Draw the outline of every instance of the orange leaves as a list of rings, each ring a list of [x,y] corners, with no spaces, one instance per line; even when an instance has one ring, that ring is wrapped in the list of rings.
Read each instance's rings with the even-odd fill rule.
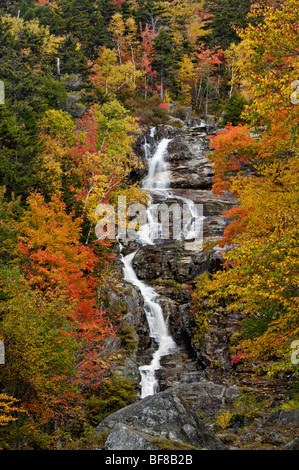
[[[119,9],[121,9],[122,5],[126,0],[110,0],[110,3],[114,5]]]
[[[144,52],[143,55],[142,61],[142,65],[147,74],[151,76],[152,72],[151,64],[154,59],[152,56],[154,51],[154,46],[153,41],[158,35],[158,33],[155,33],[154,30],[150,30],[148,23],[147,23],[143,32],[142,28],[140,24],[140,32],[142,39],[142,44]]]
[[[249,122],[249,126],[227,126],[215,136],[210,137],[210,147],[215,150],[209,156],[214,164],[215,177],[213,191],[218,194],[226,190],[232,191],[238,198],[238,206],[225,213],[230,222],[224,233],[222,244],[231,245],[225,255],[226,263],[224,271],[216,273],[209,285],[210,297],[207,301],[208,305],[220,303],[230,310],[239,310],[245,317],[241,324],[244,328],[242,339],[237,346],[245,355],[243,359],[247,361],[263,360],[263,368],[271,373],[282,371],[296,372],[290,361],[290,342],[297,339],[299,329],[298,318],[298,178],[298,106],[290,100],[292,81],[297,79],[298,61],[298,36],[292,26],[298,23],[298,9],[294,0],[285,0],[279,9],[269,8],[252,10],[264,19],[256,26],[249,25],[241,34],[250,51],[246,60],[239,64],[241,83],[247,82],[251,100],[243,115]],[[234,363],[239,360],[238,355],[233,358]],[[272,367],[271,361],[278,362]]]
[[[223,62],[223,50],[218,47],[213,48],[209,49],[210,48],[205,48],[201,45],[200,44],[197,48],[196,56],[202,63],[203,67],[208,65],[210,69],[214,69],[215,68]]]
[[[208,156],[213,163],[214,179],[213,190],[216,194],[220,194],[221,192],[230,190],[232,178],[236,175],[236,173],[246,168],[246,165],[249,165],[254,162],[256,156],[255,139],[251,136],[250,131],[247,127],[242,125],[234,126],[230,123],[228,123],[224,130],[218,132],[217,135],[208,137],[210,141],[210,148],[214,150]]]
[[[98,263],[98,259],[93,251],[80,243],[81,227],[82,220],[66,213],[65,205],[55,194],[49,203],[45,202],[42,196],[38,194],[32,194],[28,199],[28,209],[25,213],[19,227],[19,237],[17,246],[18,258],[23,270],[27,283],[33,288],[43,292],[45,296],[65,297],[73,308],[70,317],[77,328],[76,333],[76,341],[83,346],[87,344],[94,358],[103,347],[105,338],[114,334],[113,328],[105,317],[105,312],[100,312],[97,307],[96,289],[97,281],[94,272]],[[98,377],[100,378],[100,368],[98,364]],[[80,369],[84,376],[84,371]]]
[[[143,32],[141,24],[140,26],[140,33],[142,38],[143,56],[142,54],[141,66],[144,72],[145,78],[145,97],[147,97],[148,92],[153,90],[152,84],[150,87],[150,80],[154,80],[157,76],[157,72],[152,68],[152,63],[154,60],[153,52],[154,54],[154,39],[159,35],[155,31],[150,29],[148,23],[147,23]]]
[[[223,247],[226,244],[230,245],[235,242],[239,234],[245,231],[247,223],[247,217],[250,212],[249,209],[242,207],[238,206],[224,212],[224,214],[227,218],[231,220],[230,224],[224,229],[223,238],[219,245]]]

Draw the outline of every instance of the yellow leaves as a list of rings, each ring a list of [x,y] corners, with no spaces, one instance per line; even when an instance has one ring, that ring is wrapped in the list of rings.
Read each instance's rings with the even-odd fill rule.
[[[238,44],[232,43],[228,49],[224,52],[224,56],[231,74],[231,80],[230,84],[239,89],[243,97],[248,101],[252,100],[254,96],[251,90],[252,82],[250,77],[244,73],[244,65],[250,58],[252,51],[249,40],[245,38]]]
[[[48,55],[56,53],[60,44],[64,38],[55,36],[50,33],[50,27],[41,25],[40,24],[38,19],[34,19],[26,22],[23,18],[19,17],[13,17],[9,15],[4,15],[1,17],[1,21],[4,27],[17,39],[26,31],[28,33],[36,36],[42,38],[41,51],[42,55]]]
[[[76,195],[83,204],[87,216],[91,222],[95,222],[95,209],[104,199],[108,201],[112,191],[116,189],[129,172],[138,165],[138,160],[132,149],[132,143],[139,132],[138,123],[117,100],[113,100],[101,106],[96,104],[77,124],[78,129],[78,137],[82,138],[77,141],[77,145],[69,151],[74,163],[70,168],[70,176],[74,176],[80,183],[76,191]]]
[[[4,426],[11,422],[16,420],[15,412],[19,412],[23,410],[17,406],[18,400],[4,393],[0,393],[0,426]]]
[[[69,158],[69,149],[68,145],[74,140],[73,127],[74,129],[74,123],[69,115],[64,112],[56,110],[49,110],[44,115],[40,123],[40,132],[39,136],[41,144],[41,151],[35,161],[35,171],[38,175],[39,179],[42,183],[44,190],[52,194],[59,194],[62,187],[62,179],[63,175],[62,164],[66,162]]]
[[[249,25],[246,29],[240,32],[240,37],[248,43],[251,52],[240,66],[240,80],[247,80],[249,91],[252,95],[252,102],[246,113],[247,117],[267,123],[272,120],[280,120],[282,125],[296,133],[295,119],[298,119],[298,111],[291,101],[291,85],[294,80],[298,79],[299,57],[298,53],[299,39],[297,32],[299,21],[299,13],[295,0],[287,0],[281,4],[281,8],[263,7],[254,7],[252,15],[260,15],[263,19],[258,26]]]
[[[186,35],[191,44],[196,44],[197,40],[205,34],[202,21],[197,13],[203,10],[203,1],[195,2],[191,0],[180,0],[168,4],[164,14],[165,18],[168,19],[171,31],[171,35],[174,41],[177,45],[181,45],[185,39]]]
[[[228,428],[231,422],[233,416],[231,412],[229,411],[220,411],[216,417],[215,419],[215,423],[219,425],[222,429],[224,429]]]
[[[26,56],[30,54],[32,52],[30,48],[23,48],[22,50],[21,48],[21,53]]]
[[[43,117],[40,122],[39,126],[42,132],[49,134],[51,136],[62,140],[69,139],[74,129],[74,122],[69,114],[63,111],[51,109],[46,111]]]
[[[246,354],[246,360],[253,361],[259,359],[266,361],[274,357],[283,361],[287,360],[288,342],[299,335],[298,300],[298,280],[299,266],[298,253],[299,227],[298,212],[299,190],[298,180],[299,166],[298,158],[294,156],[261,168],[259,176],[237,177],[233,182],[232,188],[238,194],[240,206],[247,212],[245,230],[241,233],[236,233],[232,241],[234,246],[224,255],[232,267],[214,275],[212,280],[207,281],[204,286],[197,286],[192,302],[199,304],[206,303],[206,308],[216,308],[220,313],[224,301],[228,311],[239,310],[249,318],[254,326],[254,338],[246,338],[249,330],[245,329],[245,339],[240,342],[237,347]]]
[[[59,157],[55,155],[55,151],[52,147],[51,151],[49,148],[49,153],[44,152],[38,156],[35,163],[36,165],[36,171],[38,172],[38,176],[42,182],[44,189],[48,192],[52,194],[60,194],[62,187],[62,183],[63,171],[59,160],[62,152],[60,153]]]
[[[191,59],[186,55],[184,55],[183,58],[182,62],[180,64],[179,74],[178,74],[180,79],[182,83],[181,89],[183,98],[186,105],[190,105],[191,103],[191,93],[190,93],[194,85],[195,73],[195,68],[193,63]]]
[[[112,32],[115,36],[121,36],[124,34],[125,30],[125,23],[124,23],[122,15],[119,13],[115,13],[112,17],[108,27],[108,31]]]
[[[95,65],[91,79],[96,87],[104,89],[108,97],[121,91],[133,92],[136,87],[136,82],[141,78],[142,74],[141,70],[137,70],[135,65],[131,60],[124,63],[117,63],[117,55],[114,50],[104,48],[100,53]]]

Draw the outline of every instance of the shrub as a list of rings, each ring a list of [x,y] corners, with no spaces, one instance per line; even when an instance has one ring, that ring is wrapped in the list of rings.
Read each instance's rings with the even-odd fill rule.
[[[242,96],[235,92],[234,92],[228,100],[224,107],[224,113],[221,121],[221,125],[225,125],[229,122],[235,125],[245,123],[241,116],[245,105],[248,103]]]

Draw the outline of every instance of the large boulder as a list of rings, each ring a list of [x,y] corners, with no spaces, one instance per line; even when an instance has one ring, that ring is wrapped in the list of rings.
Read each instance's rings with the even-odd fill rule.
[[[124,431],[119,428],[114,429],[116,424],[120,425],[129,426],[132,432],[140,433],[144,433],[159,439],[166,439],[171,441],[175,441],[191,445],[199,449],[220,450],[225,450],[225,446],[188,407],[185,402],[174,393],[166,390],[153,396],[148,397],[124,408],[112,414],[103,420],[97,428],[97,435],[113,431],[124,434]],[[110,450],[116,450],[117,442],[111,436],[107,444]],[[130,449],[128,449],[128,443],[124,444],[128,450],[134,450],[134,439],[132,438]],[[127,441],[128,433],[126,429],[124,440]]]
[[[140,432],[135,429],[128,426],[122,424],[116,423],[114,426],[105,443],[105,450],[157,450],[158,448],[153,442],[154,438],[146,433]]]
[[[274,424],[282,426],[293,426],[298,427],[299,423],[299,409],[292,409],[288,410],[280,410],[274,413],[270,416],[268,420],[268,424]]]

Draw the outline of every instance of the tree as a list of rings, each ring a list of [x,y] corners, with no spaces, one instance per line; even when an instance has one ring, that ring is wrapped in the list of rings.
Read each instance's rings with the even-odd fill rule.
[[[246,79],[252,98],[243,115],[248,121],[247,125],[232,126],[229,122],[225,129],[209,139],[214,150],[210,158],[214,162],[215,180],[213,190],[218,193],[229,189],[236,197],[237,206],[224,213],[231,221],[225,229],[222,244],[227,246],[224,271],[216,273],[202,288],[201,292],[196,288],[195,304],[202,308],[205,303],[212,309],[240,311],[245,317],[241,324],[244,329],[236,348],[242,353],[242,361],[261,361],[262,367],[271,374],[296,372],[289,360],[291,344],[298,334],[298,298],[296,288],[298,281],[298,259],[296,254],[298,250],[298,133],[294,125],[298,120],[298,107],[291,102],[288,95],[294,75],[294,67],[297,63],[296,47],[298,39],[294,34],[294,26],[299,21],[294,1],[288,0],[278,9],[271,7],[255,7],[252,14],[263,18],[256,27],[250,25],[240,34],[247,45],[248,60],[239,66],[241,80]],[[266,127],[260,128],[261,123]]]
[[[1,269],[1,297],[0,306],[1,312],[0,333],[5,344],[6,356],[5,365],[1,366],[1,381],[14,397],[19,400],[21,408],[28,413],[42,424],[59,415],[59,408],[65,398],[64,394],[71,391],[71,385],[70,380],[76,372],[74,366],[74,354],[78,349],[78,345],[72,332],[75,325],[70,321],[71,315],[71,304],[61,297],[59,298],[50,295],[46,297],[39,292],[28,288],[22,280],[22,276],[17,267]],[[65,411],[66,402],[63,407]]]
[[[213,48],[207,48],[201,43],[196,48],[196,57],[198,61],[198,65],[196,69],[195,90],[195,102],[194,107],[199,110],[204,103],[204,111],[206,116],[208,115],[209,107],[209,103],[213,97],[212,90],[218,99],[219,97],[219,74],[216,80],[217,75],[215,73],[222,62],[222,55],[223,51],[217,47]]]
[[[195,66],[191,58],[184,54],[183,59],[180,63],[179,72],[179,77],[182,83],[181,88],[182,99],[184,104],[191,105],[192,99],[192,95],[191,93],[194,86],[195,79],[196,75]]]
[[[235,27],[245,27],[248,23],[247,15],[249,12],[252,4],[251,0],[205,0],[206,11],[210,16],[207,20],[204,29],[208,32],[204,39],[208,46],[220,47],[225,50],[232,42],[237,43],[241,41],[236,31]]]
[[[164,2],[165,7],[165,11],[163,18],[170,30],[170,35],[173,41],[177,46],[186,50],[191,47],[192,48],[202,36],[206,34],[203,28],[205,23],[206,15],[203,11],[203,1],[198,1],[189,0],[177,1],[178,0],[170,2]]]
[[[41,117],[44,111],[50,107],[60,108],[66,104],[66,92],[63,84],[55,80],[52,76],[52,63],[60,43],[60,39],[51,34],[48,27],[41,26],[37,19],[27,23],[21,18],[14,18],[4,14],[0,20],[0,33],[1,57],[0,74],[5,86],[5,105],[0,105],[1,122],[0,128],[3,147],[0,152],[2,157],[0,162],[1,170],[1,184],[6,186],[8,193],[25,194],[34,185],[32,171],[32,163],[38,150],[37,122]]]
[[[155,52],[154,56],[153,67],[157,72],[157,79],[159,79],[159,86],[157,86],[160,92],[161,99],[164,99],[166,84],[171,85],[175,80],[175,70],[177,66],[179,58],[178,52],[172,44],[171,38],[164,28],[162,28],[156,38],[154,40],[154,48]]]
[[[119,12],[113,15],[113,16],[108,27],[108,31],[112,33],[114,42],[115,43],[119,64],[122,64],[121,51],[123,47],[125,28],[125,24],[123,20],[122,16]]]
[[[83,204],[85,213],[92,224],[96,222],[94,211],[100,202],[108,202],[111,193],[123,180],[130,171],[138,165],[137,158],[132,150],[131,145],[138,130],[135,118],[131,117],[123,106],[118,101],[114,100],[101,106],[95,105],[82,119],[77,122],[77,142],[71,150],[70,155],[72,163],[70,167],[70,176],[77,197]]]
[[[65,205],[55,194],[47,204],[40,194],[32,194],[28,199],[28,209],[24,214],[19,226],[19,234],[17,248],[17,259],[27,283],[30,287],[42,292],[46,296],[53,296],[58,299],[62,297],[68,301],[71,307],[68,316],[77,326],[75,336],[84,349],[83,359],[77,366],[80,373],[79,379],[82,383],[94,380],[93,371],[96,375],[97,380],[101,380],[103,370],[100,363],[95,362],[98,353],[103,347],[105,339],[109,336],[114,335],[114,331],[103,312],[98,310],[96,292],[97,280],[94,273],[98,266],[99,261],[92,249],[80,243],[82,219],[66,213]]]
[[[235,92],[234,91],[226,103],[223,110],[223,114],[221,122],[225,125],[229,122],[235,126],[244,122],[243,118],[241,116],[243,112],[245,106],[247,102],[243,96]]]
[[[243,353],[243,360],[251,361],[262,360],[264,370],[273,373],[277,371],[291,371],[295,368],[290,362],[290,344],[297,338],[299,326],[297,313],[298,309],[297,285],[299,268],[297,255],[298,247],[298,184],[297,178],[298,170],[298,159],[290,158],[283,164],[278,162],[269,166],[264,171],[262,177],[240,177],[234,181],[232,188],[238,195],[241,207],[245,214],[245,224],[242,231],[230,231],[230,242],[234,247],[229,249],[225,255],[228,266],[223,272],[218,272],[195,294],[201,298],[199,305],[204,301],[214,309],[224,305],[228,311],[241,311],[244,319],[241,323],[243,331],[235,348]],[[232,213],[230,209],[228,216]]]
[[[105,48],[103,48],[98,57],[92,69],[92,73],[90,79],[96,89],[101,89],[105,100],[109,99],[113,95],[118,95],[122,93],[133,93],[136,87],[136,82],[141,76],[141,71],[136,70],[136,64],[130,60],[117,64],[117,54],[112,50]]]
[[[154,47],[153,41],[157,35],[154,31],[150,29],[148,23],[147,23],[143,32],[140,24],[140,32],[142,39],[143,52],[142,61],[141,65],[144,72],[144,80],[145,98],[147,98],[149,90],[153,90],[153,86],[150,87],[150,83],[153,82],[156,77],[156,71],[154,71],[152,67]]]
[[[82,1],[76,0],[59,0],[57,7],[53,9],[54,19],[53,30],[56,35],[63,35],[66,30],[69,36],[76,41],[87,59],[94,60],[97,55],[97,49],[105,44],[109,43],[108,38],[108,32],[105,26],[105,20],[103,16],[104,6],[102,8],[101,2],[96,2],[93,0],[86,0]]]
[[[249,167],[253,172],[254,164],[259,160],[255,138],[251,135],[250,130],[246,125],[240,125],[234,126],[229,122],[223,130],[218,131],[217,135],[209,137],[210,143],[210,147],[214,151],[208,156],[214,164],[213,168],[214,174],[213,193],[218,194],[231,189],[231,183],[232,179],[236,174]]]
[[[6,188],[1,186],[0,191],[0,247],[1,245],[0,254],[1,264],[8,264],[12,260],[13,254],[17,241],[17,229],[19,220],[22,214],[22,210],[20,202],[20,198],[15,198],[14,194],[6,201]]]
[[[239,74],[247,80],[247,85],[254,98],[246,109],[246,117],[256,126],[277,126],[289,133],[289,139],[293,139],[293,143],[298,137],[298,107],[292,103],[291,98],[292,90],[291,85],[298,78],[297,73],[299,62],[299,56],[298,52],[299,42],[296,26],[299,20],[299,15],[295,0],[286,0],[280,8],[255,6],[250,16],[254,19],[263,17],[263,22],[254,27],[250,25],[240,33],[241,38],[247,41],[250,52],[247,56],[247,60],[242,63]]]
[[[54,194],[62,195],[64,191],[64,177],[67,170],[68,155],[70,146],[75,143],[74,131],[75,123],[69,114],[65,112],[57,110],[49,110],[44,115],[39,124],[39,131],[40,151],[35,160],[33,167],[33,172],[36,182],[35,187],[44,195],[50,197]]]

